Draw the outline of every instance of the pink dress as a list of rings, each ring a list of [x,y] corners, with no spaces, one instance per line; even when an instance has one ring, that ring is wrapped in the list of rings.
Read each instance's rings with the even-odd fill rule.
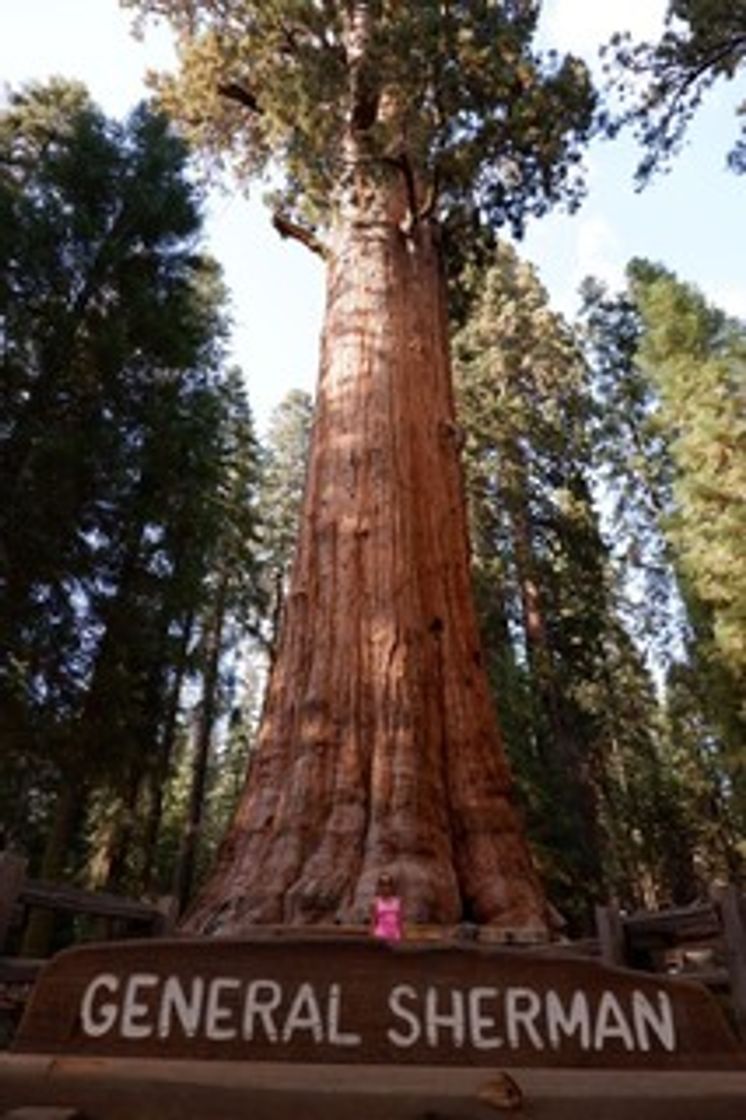
[[[374,899],[374,927],[373,932],[375,937],[391,941],[399,941],[402,937],[402,903],[400,898],[396,896],[384,897],[379,896]]]

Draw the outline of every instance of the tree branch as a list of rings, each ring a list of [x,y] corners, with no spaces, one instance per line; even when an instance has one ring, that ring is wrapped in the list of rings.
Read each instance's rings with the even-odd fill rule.
[[[217,90],[220,95],[241,105],[250,111],[258,114],[262,114],[263,110],[258,100],[252,91],[237,82],[230,81],[218,84]]]
[[[290,238],[297,240],[311,251],[325,259],[328,255],[327,247],[316,236],[313,231],[294,222],[279,213],[274,213],[271,223],[283,239]]]
[[[361,132],[366,132],[376,123],[380,100],[380,94],[378,90],[367,90],[361,87],[356,90],[351,115],[351,122],[354,129]]]
[[[438,201],[440,187],[437,167],[433,172],[433,178],[429,185],[422,205],[419,210],[417,217],[418,221],[425,221],[429,219],[434,215]]]

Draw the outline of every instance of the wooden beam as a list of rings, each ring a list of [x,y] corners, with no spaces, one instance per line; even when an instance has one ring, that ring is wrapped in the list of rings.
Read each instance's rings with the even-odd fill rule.
[[[617,906],[612,904],[605,906],[596,906],[595,912],[597,929],[601,952],[601,957],[604,963],[611,965],[623,965],[627,963],[627,952],[625,932],[620,913]]]
[[[654,949],[694,942],[704,941],[719,936],[721,928],[716,908],[711,903],[697,906],[668,909],[660,912],[644,912],[627,915],[623,920],[624,929],[632,947],[643,949]]]
[[[21,900],[26,906],[53,910],[57,912],[66,912],[90,914],[108,918],[153,925],[157,923],[161,918],[157,905],[147,904],[104,892],[92,892],[64,884],[60,884],[38,880],[26,880],[20,893]]]
[[[734,1007],[737,1026],[742,1038],[746,1041],[746,918],[744,912],[744,898],[735,884],[729,884],[722,897],[721,906],[727,965],[730,977],[732,1003]]]
[[[167,936],[172,935],[177,925],[179,914],[179,903],[178,898],[174,895],[165,895],[158,899],[156,906],[158,913],[158,918],[154,924],[153,930],[154,936]]]
[[[293,1120],[299,1116],[327,1120],[425,1120],[495,1120],[503,1112],[544,1120],[576,1120],[580,1117],[602,1117],[606,1120],[736,1120],[743,1115],[746,1073],[742,1070],[660,1072],[643,1070],[515,1069],[508,1074],[521,1096],[503,1103],[497,1093],[505,1086],[505,1071],[356,1065],[321,1067],[245,1063],[100,1060],[89,1062],[29,1056],[0,1055],[0,1109],[18,1108],[33,1100],[37,1107],[63,1107],[102,1120],[161,1120],[166,1115],[191,1120]]]
[[[24,1106],[26,1107],[15,1108],[8,1112],[4,1113],[0,1120],[85,1120],[82,1113],[75,1108],[51,1106]]]
[[[21,984],[30,984],[35,981],[41,969],[46,962],[40,959],[12,957],[0,957],[0,983]]]

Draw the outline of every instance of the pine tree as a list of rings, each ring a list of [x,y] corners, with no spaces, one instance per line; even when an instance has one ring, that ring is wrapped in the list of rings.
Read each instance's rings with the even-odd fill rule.
[[[746,710],[743,699],[746,683],[746,568],[742,543],[746,529],[746,514],[742,497],[746,490],[746,329],[707,303],[700,293],[661,270],[636,261],[630,268],[633,293],[645,327],[638,354],[640,365],[657,389],[674,469],[673,488],[675,508],[665,527],[674,551],[683,597],[687,605],[695,655],[707,682],[708,704],[713,725],[720,730],[725,767],[732,784],[733,803],[742,828],[746,828],[746,766],[742,755],[746,739]]]
[[[217,455],[221,470],[214,498],[219,518],[207,581],[208,596],[199,622],[200,638],[197,666],[201,680],[201,693],[194,722],[188,804],[178,856],[173,875],[173,891],[183,910],[191,894],[196,872],[211,780],[217,725],[234,698],[225,683],[225,659],[248,635],[257,637],[266,607],[263,585],[263,570],[259,563],[259,452],[247,399],[239,370],[232,370],[222,402],[225,409],[221,430],[222,442]]]
[[[614,527],[634,543],[633,583],[651,563],[653,579],[648,585],[661,588],[652,618],[669,617],[664,632],[670,636],[667,651],[652,645],[653,655],[667,672],[666,721],[668,732],[667,757],[678,773],[679,816],[689,817],[687,849],[717,873],[737,868],[738,836],[743,834],[743,645],[745,592],[739,538],[743,532],[740,494],[743,489],[743,327],[706,303],[702,295],[660,267],[639,260],[630,266],[628,291],[615,299],[590,285],[587,322],[606,416],[597,450],[602,470],[621,499],[616,507]],[[679,876],[679,894],[692,890],[692,872]]]
[[[328,296],[316,417],[300,540],[254,766],[215,871],[192,914],[192,930],[236,932],[256,922],[366,919],[376,879],[384,866],[395,872],[411,919],[453,921],[462,915],[512,926],[543,926],[544,903],[510,799],[510,786],[480,655],[470,591],[462,490],[453,418],[440,244],[442,225],[468,217],[516,227],[561,199],[577,201],[581,187],[574,168],[591,123],[593,97],[586,71],[575,58],[540,60],[530,49],[539,9],[535,4],[348,3],[136,2],[129,6],[168,18],[180,35],[181,72],[160,85],[162,98],[205,152],[227,158],[244,177],[257,176],[274,160],[284,177],[276,197],[275,225],[325,256],[328,270]]]
[[[281,614],[286,595],[297,537],[306,478],[313,414],[313,401],[309,394],[299,390],[291,390],[272,413],[264,447],[264,466],[261,485],[261,516],[263,524],[264,574],[268,584],[269,607],[266,646],[273,661],[279,634]]]
[[[613,55],[611,68],[615,85],[631,103],[614,127],[632,122],[646,153],[637,170],[637,181],[643,185],[657,169],[664,168],[682,146],[688,126],[709,90],[721,79],[732,80],[740,73],[746,54],[746,11],[740,0],[669,0],[665,31],[658,42],[633,44],[628,34],[615,35],[606,51]],[[740,138],[730,153],[729,162],[736,172],[746,171],[746,140]]]
[[[615,397],[608,424],[592,391],[590,373],[571,328],[552,312],[533,271],[508,245],[499,245],[491,264],[465,277],[465,287],[476,294],[455,339],[459,418],[465,442],[477,599],[489,665],[506,732],[508,749],[529,812],[528,825],[552,899],[576,929],[587,928],[594,904],[612,894],[630,904],[672,896],[674,877],[681,895],[693,852],[684,843],[678,803],[667,778],[660,713],[650,676],[623,625],[622,601],[593,502],[594,459],[591,432],[607,448],[615,419],[628,436],[629,411],[617,418]],[[681,854],[677,865],[669,858],[677,843]],[[627,336],[621,329],[614,337],[620,347]]]
[[[673,471],[667,435],[662,426],[655,389],[636,361],[643,328],[638,308],[628,292],[609,294],[603,285],[589,278],[582,284],[583,304],[577,330],[593,374],[591,387],[595,403],[593,430],[593,467],[604,495],[607,529],[614,561],[622,576],[628,608],[624,620],[640,644],[665,664],[681,644],[680,605],[670,546],[660,528],[673,510]]]
[[[602,552],[583,476],[587,452],[583,430],[587,407],[583,397],[585,368],[567,326],[553,313],[532,269],[506,244],[499,244],[492,265],[466,284],[480,293],[455,340],[459,417],[466,443],[467,486],[472,518],[478,603],[487,603],[486,643],[514,767],[527,796],[530,826],[553,897],[564,911],[582,912],[584,899],[599,897],[603,846],[598,831],[598,794],[593,745],[576,699],[583,683],[588,688],[587,654],[599,646],[601,620],[596,600],[603,597],[603,561],[591,555],[593,547]],[[573,585],[582,588],[583,608],[573,601]],[[594,541],[590,551],[583,545],[589,529]]]
[[[743,407],[746,388],[746,328],[714,308],[694,289],[660,270],[635,261],[630,269],[633,295],[643,320],[644,332],[638,354],[639,364],[657,389],[674,469],[673,489],[676,506],[667,526],[684,581],[712,617],[713,641],[718,658],[736,677],[746,683],[746,572],[742,544],[746,518],[741,497],[746,489],[746,426]]]
[[[3,551],[0,560],[0,684],[4,756],[3,817],[45,875],[56,878],[84,863],[83,826],[88,795],[111,810],[98,878],[113,884],[137,873],[127,854],[138,837],[136,811],[166,771],[193,615],[205,599],[206,579],[218,531],[226,521],[223,505],[214,499],[222,480],[226,375],[221,371],[224,293],[214,263],[198,253],[199,196],[187,172],[187,151],[161,116],[141,107],[123,125],[106,119],[78,86],[55,82],[16,94],[0,118],[0,194],[8,221],[2,232],[5,253],[0,270],[4,420],[1,434]],[[252,569],[243,552],[239,563],[244,582]],[[101,816],[91,823],[98,834],[105,824]]]

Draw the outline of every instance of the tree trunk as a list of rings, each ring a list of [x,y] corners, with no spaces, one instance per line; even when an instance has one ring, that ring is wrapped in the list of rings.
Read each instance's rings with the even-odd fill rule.
[[[450,377],[447,322],[436,224],[419,221],[407,235],[384,190],[354,197],[332,239],[317,410],[299,545],[255,757],[244,793],[212,875],[186,924],[193,931],[238,933],[255,923],[365,922],[379,872],[393,872],[410,920],[451,923],[464,917],[514,928],[545,927],[545,904],[511,799],[511,785],[484,669],[471,593],[464,499]]]
[[[576,837],[576,859],[580,859],[578,881],[587,893],[599,898],[603,880],[601,860],[602,843],[598,818],[598,795],[591,769],[591,760],[585,756],[564,701],[548,627],[536,557],[535,535],[529,501],[529,481],[523,453],[516,439],[506,440],[503,453],[508,481],[503,497],[509,516],[520,595],[527,655],[531,673],[533,693],[548,734],[540,748],[543,766],[555,769],[562,781],[562,807]]]
[[[163,810],[163,800],[170,772],[174,750],[181,697],[187,670],[188,653],[194,625],[194,615],[191,611],[184,623],[181,644],[171,683],[163,729],[158,743],[156,763],[148,775],[149,799],[143,842],[142,892],[146,895],[153,890],[156,876],[156,857]]]
[[[187,818],[172,883],[172,893],[178,901],[180,913],[184,910],[192,890],[200,833],[202,826],[211,742],[218,710],[219,673],[228,589],[228,575],[222,574],[217,592],[214,609],[207,621],[207,630],[204,640],[204,676],[202,698],[196,732]]]
[[[64,779],[55,805],[40,867],[40,878],[56,883],[62,879],[77,825],[86,795],[83,781],[76,783]],[[23,935],[21,953],[26,957],[43,958],[50,952],[54,935],[55,915],[53,911],[45,909],[32,909]]]

